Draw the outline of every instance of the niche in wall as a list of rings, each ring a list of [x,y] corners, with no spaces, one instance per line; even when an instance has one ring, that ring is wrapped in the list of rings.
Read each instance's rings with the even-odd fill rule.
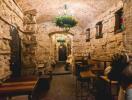
[[[86,42],[89,42],[90,40],[90,29],[89,27],[86,31]]]
[[[102,21],[101,21],[97,23],[96,26],[96,33],[95,38],[98,39],[103,37],[103,33],[102,32],[103,26]]]
[[[124,29],[124,25],[123,12],[123,8],[119,9],[115,14],[115,33],[118,33],[123,31]]]

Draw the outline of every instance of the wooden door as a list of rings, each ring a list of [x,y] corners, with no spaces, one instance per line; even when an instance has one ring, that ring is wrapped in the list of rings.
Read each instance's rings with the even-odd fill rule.
[[[65,45],[63,44],[62,43],[59,47],[59,61],[66,61],[67,57],[67,49]]]

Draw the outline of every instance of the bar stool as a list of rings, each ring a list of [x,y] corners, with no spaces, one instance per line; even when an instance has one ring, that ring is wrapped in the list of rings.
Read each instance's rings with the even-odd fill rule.
[[[86,77],[81,77],[80,74],[82,72],[88,70],[88,67],[84,66],[79,65],[81,64],[76,64],[76,98],[77,100],[80,96],[81,100],[83,100],[83,98],[86,98],[85,100],[87,99],[89,88],[89,86],[90,78]],[[85,91],[83,90],[86,89]],[[85,95],[83,94],[86,93]],[[79,83],[80,83],[80,84],[79,85]],[[86,90],[87,90],[87,91],[86,92]]]
[[[94,87],[96,78],[98,77],[93,73],[92,72],[91,70],[87,70],[82,72],[81,71],[80,75],[82,78],[86,78],[90,79],[89,84],[89,90],[91,91],[92,89],[92,92],[94,88],[95,89]]]

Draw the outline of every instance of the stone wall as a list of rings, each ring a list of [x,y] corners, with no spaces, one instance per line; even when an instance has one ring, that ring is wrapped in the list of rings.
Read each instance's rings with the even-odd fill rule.
[[[36,65],[37,61],[36,60],[37,52],[36,54],[37,46],[37,38],[38,28],[36,22],[35,15],[36,17],[37,11],[34,9],[26,11],[24,13],[24,24],[23,33],[23,37],[22,42],[23,40],[22,56],[22,75],[31,75],[35,73]]]
[[[87,47],[86,44],[87,46],[85,39],[85,34],[79,33],[80,34],[75,34],[75,36],[73,38],[73,54],[75,57],[80,56],[85,56],[86,50],[87,50],[86,47]]]
[[[123,7],[123,3],[121,1],[117,3],[110,8],[105,12],[97,17],[97,19],[91,23],[91,26],[86,28],[90,28],[90,42],[87,42],[83,45],[87,46],[86,51],[87,54],[90,53],[92,58],[92,59],[103,60],[110,60],[112,55],[117,52],[122,52],[120,51],[124,50],[123,41],[123,35],[124,31],[115,34],[114,28],[115,26],[115,12],[119,10],[119,9]],[[96,39],[95,37],[96,33],[96,29],[95,26],[97,22],[100,22],[98,21],[102,21],[103,25],[102,34],[103,32],[103,38]]]
[[[17,27],[19,27],[19,34],[22,39],[22,33],[20,31],[21,30],[23,29],[23,14],[21,10],[17,4],[12,0],[0,0],[0,11],[1,9],[0,14],[0,80],[4,78],[5,78],[11,74],[10,67],[11,51],[10,42],[12,41],[12,37],[10,36],[10,32],[11,26],[17,25]]]
[[[53,31],[54,29],[55,28],[51,29],[52,25],[51,23],[47,22],[46,23],[40,24],[37,26],[39,27],[38,32],[37,39],[38,43],[37,52],[37,62],[39,63],[43,63],[48,61],[49,59],[50,53],[50,49],[51,41],[49,37],[49,35],[48,35],[51,30]]]
[[[126,50],[129,54],[131,57],[132,59],[132,0],[126,0],[126,2],[124,4],[124,11],[125,25],[126,29],[125,27],[125,33],[123,39],[124,37],[124,46]]]
[[[55,48],[53,47],[56,47],[54,41],[52,41],[52,40],[49,36],[49,34],[51,34],[55,32],[58,33],[63,33],[62,31],[64,30],[58,27],[56,27],[54,23],[49,21],[50,22],[46,22],[41,24],[39,24],[38,28],[39,26],[37,38],[38,42],[37,53],[37,61],[40,62],[44,62],[48,60],[50,58],[48,57],[53,58],[57,58],[54,56],[57,56],[53,53],[55,52],[54,50]],[[77,25],[76,27],[71,29],[70,32],[70,33],[74,34],[75,38],[78,37],[75,35],[82,33],[82,28],[78,27]]]

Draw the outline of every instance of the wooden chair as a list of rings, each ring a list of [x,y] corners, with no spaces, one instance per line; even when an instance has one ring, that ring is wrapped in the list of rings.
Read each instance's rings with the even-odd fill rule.
[[[88,94],[86,92],[84,96],[84,91],[83,90],[87,88],[88,90],[87,91],[88,93],[89,87],[90,78],[88,77],[84,77],[79,74],[87,70],[87,67],[81,67],[78,63],[76,66],[76,98],[79,99],[77,98],[81,97],[81,100],[84,98],[87,98]],[[81,85],[78,84],[79,82],[80,84]]]

